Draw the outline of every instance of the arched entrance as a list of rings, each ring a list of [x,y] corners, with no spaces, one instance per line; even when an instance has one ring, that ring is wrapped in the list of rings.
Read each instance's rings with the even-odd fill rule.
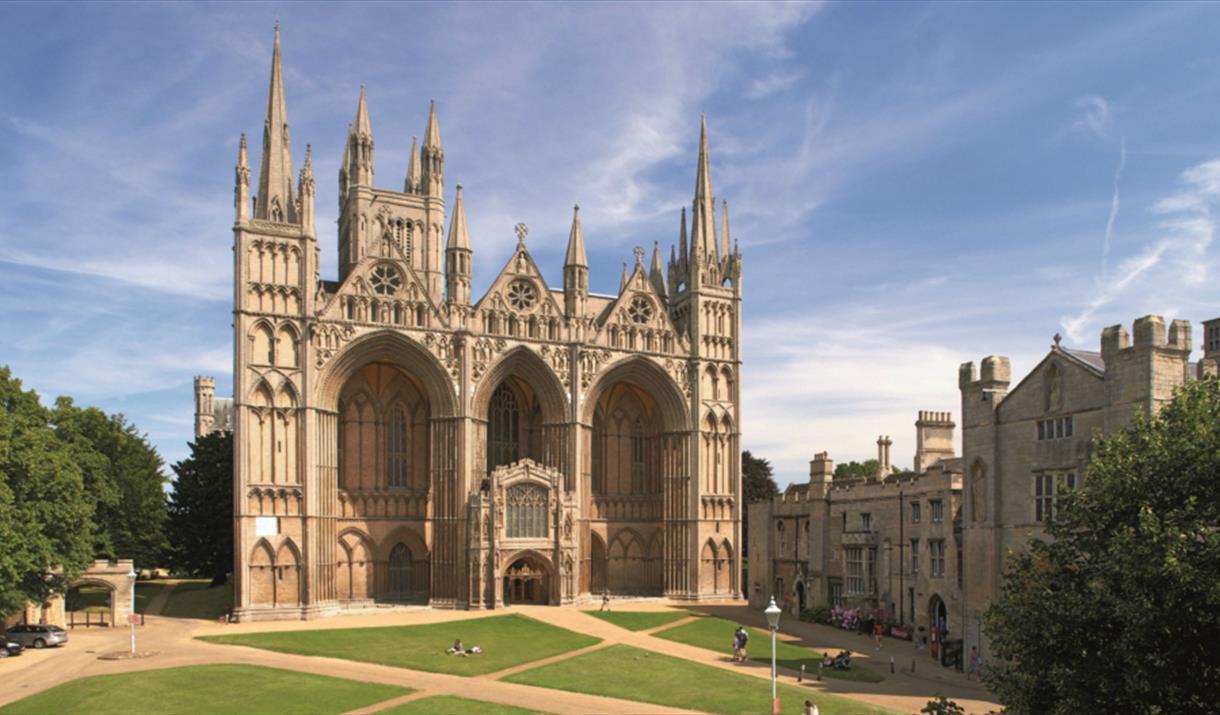
[[[933,595],[929,602],[929,608],[928,612],[929,624],[930,655],[940,661],[943,656],[943,641],[947,625],[947,610],[943,600],[937,595]]]
[[[396,600],[405,600],[413,591],[413,559],[410,550],[405,544],[400,542],[391,549],[388,565],[388,598]]]
[[[107,627],[117,625],[116,604],[116,587],[108,582],[96,579],[82,579],[72,584],[67,592],[65,602],[66,617],[69,625],[74,627],[83,625]]]
[[[505,570],[503,576],[503,598],[505,605],[525,604],[546,605],[550,603],[550,595],[552,575],[549,562],[534,554],[525,554],[514,560]]]
[[[798,603],[798,613],[803,613],[806,609],[806,594],[804,585],[801,580],[797,580],[795,586]]]

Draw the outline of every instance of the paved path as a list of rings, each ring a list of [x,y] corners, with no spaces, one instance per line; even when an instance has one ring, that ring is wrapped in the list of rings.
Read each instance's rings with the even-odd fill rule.
[[[157,594],[149,601],[145,609],[145,616],[152,615],[154,616],[161,615],[163,609],[168,600],[171,593],[177,586],[177,582],[164,583]]]
[[[371,609],[369,614],[341,616],[321,620],[221,625],[206,621],[147,616],[146,626],[138,630],[138,651],[157,651],[157,656],[131,661],[100,661],[98,655],[127,649],[127,629],[74,631],[67,648],[30,651],[18,658],[0,659],[0,705],[79,677],[210,663],[239,663],[268,666],[414,688],[419,692],[358,711],[366,714],[387,709],[407,700],[434,695],[454,695],[558,713],[680,713],[685,711],[637,702],[504,682],[499,677],[621,643],[765,679],[769,677],[769,664],[759,662],[733,663],[728,655],[655,637],[654,633],[690,620],[686,619],[645,631],[633,633],[574,608],[516,606],[506,611],[446,611],[426,609]],[[488,617],[517,611],[551,624],[602,638],[602,643],[574,652],[472,678],[332,658],[286,654],[245,647],[215,644],[197,640],[194,636],[225,633],[411,625]],[[827,627],[809,625],[792,620],[781,625],[781,636],[821,650],[849,648],[859,654],[853,659],[864,667],[875,667],[886,676],[882,683],[864,683],[827,679],[797,683],[796,673],[781,670],[780,681],[910,713],[915,712],[938,693],[946,694],[971,712],[984,713],[1000,709],[994,698],[978,684],[933,663],[926,655],[920,655],[916,673],[889,673],[889,656],[909,667],[913,650],[909,643],[888,639],[878,652],[870,639]],[[750,610],[739,602],[696,606],[662,601],[645,601],[619,605],[618,611],[658,611],[678,607],[705,612],[750,625],[764,625],[762,614]],[[764,646],[757,637],[751,645]]]

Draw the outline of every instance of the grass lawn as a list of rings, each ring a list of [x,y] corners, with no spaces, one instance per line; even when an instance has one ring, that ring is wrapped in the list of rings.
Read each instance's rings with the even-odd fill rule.
[[[624,645],[614,645],[609,647],[508,676],[505,681],[563,690],[593,694],[713,713],[761,713],[770,710],[770,680],[734,672]],[[884,709],[806,688],[780,684],[778,692],[784,713],[800,713],[806,698],[815,703],[822,713],[886,713]]]
[[[596,644],[600,639],[580,634],[516,614],[415,626],[315,630],[207,636],[200,639],[212,642],[249,646],[288,653],[334,657],[425,671],[470,676],[485,674]],[[461,657],[448,655],[446,651],[459,636],[467,649],[477,645],[484,651],[480,655]]]
[[[110,607],[110,590],[106,588],[97,586],[82,586],[69,590],[65,605],[66,610],[80,612],[88,611],[93,612],[104,612],[109,613]]]
[[[720,618],[708,616],[653,634],[657,637],[720,652],[727,655],[731,653],[732,636],[737,626],[735,622]],[[777,639],[776,655],[778,666],[798,670],[804,663],[809,677],[816,675],[822,654],[815,650],[802,647]],[[849,670],[837,670],[830,668],[823,670],[823,677],[860,682],[880,682],[885,678],[872,669],[856,664]],[[770,663],[770,632],[749,627],[750,639],[747,649],[751,660]]]
[[[633,631],[646,630],[664,625],[691,616],[689,612],[683,610],[638,612],[624,611],[593,611],[583,611],[588,615],[596,617],[615,625]]]
[[[138,581],[136,585],[136,613],[146,613],[147,604],[160,593],[168,585],[164,583],[152,581]]]
[[[541,715],[538,711],[530,710],[496,703],[444,695],[420,698],[387,710],[379,711],[378,715],[407,715],[411,714],[426,715]]]
[[[0,713],[86,713],[90,714],[129,713],[340,713],[411,693],[410,689],[270,668],[244,665],[203,665],[81,678],[1,707]]]
[[[232,608],[232,583],[209,588],[210,581],[205,579],[179,582],[171,593],[162,612],[163,616],[182,618],[192,618],[210,620],[215,620]]]

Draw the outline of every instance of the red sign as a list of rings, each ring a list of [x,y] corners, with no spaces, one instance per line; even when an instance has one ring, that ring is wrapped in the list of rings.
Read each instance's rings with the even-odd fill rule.
[[[772,706],[772,715],[780,715],[781,711],[780,700],[777,698],[773,699]]]
[[[140,615],[135,613],[129,614],[128,621],[130,625],[136,625],[140,623]]]

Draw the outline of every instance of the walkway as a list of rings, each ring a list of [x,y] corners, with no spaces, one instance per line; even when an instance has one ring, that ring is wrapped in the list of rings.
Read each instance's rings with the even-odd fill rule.
[[[545,622],[604,639],[601,643],[579,651],[472,678],[331,658],[285,654],[245,647],[214,644],[196,640],[195,636],[222,633],[410,625],[496,616],[506,611],[445,611],[426,609],[334,617],[322,620],[222,625],[210,622],[148,615],[146,626],[138,630],[138,650],[158,652],[157,656],[133,661],[100,661],[97,655],[127,649],[128,630],[119,629],[73,632],[67,648],[36,651],[0,661],[0,705],[76,678],[101,674],[213,663],[239,663],[268,666],[414,688],[420,692],[360,710],[365,714],[391,708],[400,702],[433,695],[454,695],[556,713],[675,713],[684,711],[642,703],[503,682],[499,677],[621,643],[765,679],[769,677],[769,665],[762,662],[732,663],[727,653],[719,653],[655,637],[654,633],[684,622],[680,621],[646,631],[630,632],[571,607],[516,606],[506,612],[524,613]],[[889,656],[909,668],[913,647],[902,641],[887,642],[879,652],[869,639],[835,629],[792,621],[781,623],[781,635],[823,650],[847,648],[857,652],[856,662],[879,669],[886,677],[880,684],[827,679],[797,684],[796,673],[780,671],[781,682],[814,689],[905,712],[916,712],[938,693],[944,693],[971,712],[986,713],[1000,707],[985,689],[955,672],[940,668],[924,656],[919,659],[916,673],[889,674]],[[647,601],[615,605],[621,611],[660,611],[676,607],[705,612],[750,625],[763,625],[762,615],[737,602],[703,605]]]

